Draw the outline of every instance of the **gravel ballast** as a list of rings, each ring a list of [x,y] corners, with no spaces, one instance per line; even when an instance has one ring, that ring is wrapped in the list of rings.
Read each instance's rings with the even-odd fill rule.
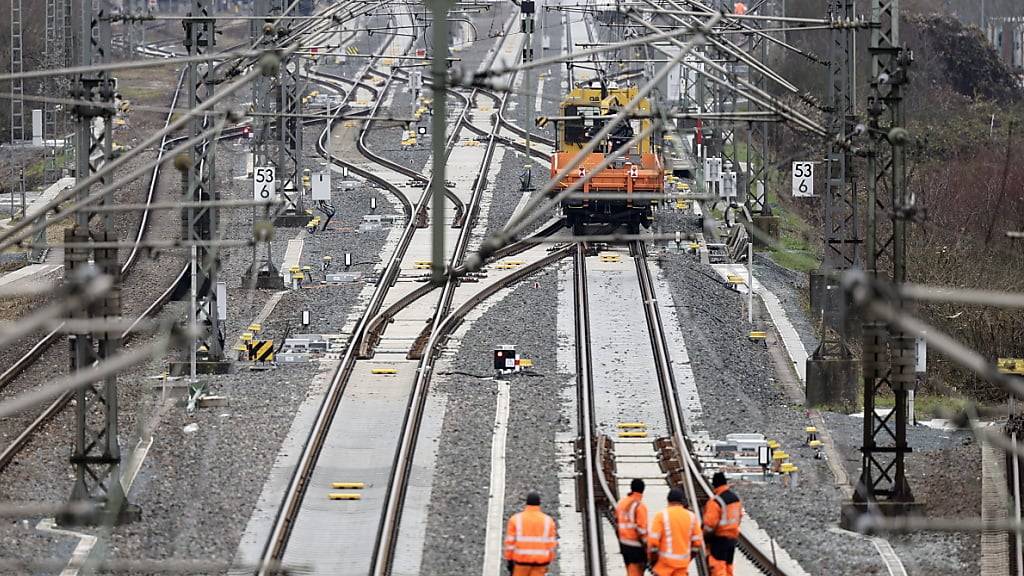
[[[549,513],[559,508],[555,432],[565,426],[560,415],[559,386],[572,375],[557,375],[555,358],[556,275],[550,267],[526,279],[483,314],[460,341],[448,375],[439,375],[433,385],[437,393],[448,398],[435,467],[422,574],[458,574],[481,573],[483,559],[484,531],[466,530],[465,526],[479,526],[486,516],[490,468],[490,446],[494,423],[496,387],[490,377],[493,373],[492,354],[495,345],[514,343],[521,355],[534,359],[533,376],[520,375],[511,378],[510,416],[506,449],[505,519],[521,508],[524,495],[529,490],[538,490]]]

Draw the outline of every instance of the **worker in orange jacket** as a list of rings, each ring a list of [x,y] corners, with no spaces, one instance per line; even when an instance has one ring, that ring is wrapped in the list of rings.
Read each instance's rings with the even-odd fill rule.
[[[674,488],[669,491],[667,508],[653,516],[647,542],[649,559],[656,576],[687,576],[691,557],[698,557],[703,544],[702,535],[697,517],[684,506],[684,495],[681,489]]]
[[[504,544],[504,559],[512,576],[545,576],[549,564],[554,560],[557,543],[557,527],[555,521],[540,509],[541,499],[539,493],[531,492],[527,495],[525,509],[511,517],[508,522]]]
[[[735,551],[740,533],[740,524],[743,514],[742,501],[731,491],[723,472],[715,472],[712,481],[714,495],[705,506],[703,517],[704,524],[703,531],[709,547],[708,562],[711,576],[732,576]]]
[[[648,511],[643,499],[645,484],[642,479],[637,478],[632,480],[630,488],[631,492],[620,500],[615,508],[616,524],[620,547],[626,569],[627,576],[643,576],[646,565],[645,541],[647,537]]]

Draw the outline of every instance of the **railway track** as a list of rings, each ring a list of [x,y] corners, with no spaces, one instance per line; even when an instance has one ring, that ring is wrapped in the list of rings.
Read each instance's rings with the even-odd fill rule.
[[[398,245],[386,264],[370,303],[354,330],[349,346],[336,371],[318,413],[279,511],[262,557],[263,573],[269,573],[277,563],[290,560],[287,547],[294,531],[301,521],[300,513],[315,474],[342,399],[359,392],[360,380],[352,381],[357,365],[367,366],[380,361],[380,351],[359,354],[376,320],[383,310],[390,310],[393,324],[403,325],[402,314],[408,314],[411,305],[431,289],[409,290],[403,287],[396,293],[394,289],[404,265],[408,269],[409,249],[417,230],[415,220],[409,220]],[[371,571],[386,574],[392,561],[413,454],[435,353],[446,336],[477,303],[541,267],[566,255],[566,251],[552,251],[524,242],[507,253],[535,251],[528,265],[488,282],[468,297],[456,294],[457,280],[451,276],[440,290],[439,300],[430,308],[431,324],[416,340],[422,342],[423,351],[418,358],[403,353],[405,363],[396,359],[399,372],[413,377],[407,394],[403,393],[407,410],[393,449],[394,455],[385,492]],[[465,254],[471,237],[475,212],[486,184],[486,173],[497,142],[495,126],[479,159],[482,169],[469,188],[466,202],[465,223],[459,231],[450,260],[456,266]],[[468,105],[459,116],[447,146],[450,154],[460,132],[469,124]],[[425,213],[430,195],[425,191],[413,207],[413,214]],[[396,170],[394,161],[379,162],[383,169],[413,178],[407,167]],[[360,137],[362,153],[375,162],[380,158],[365,145],[364,138]],[[390,73],[377,99],[390,88],[396,76]],[[355,166],[330,155],[335,164]],[[397,350],[387,349],[383,353],[391,357]],[[323,135],[320,140],[321,153],[325,144]],[[463,102],[473,103],[472,95]],[[394,183],[386,187],[395,192]],[[549,226],[545,230],[554,231],[557,227]],[[417,297],[405,298],[418,291]],[[365,125],[360,135],[365,137]]]
[[[585,480],[579,483],[578,507],[583,513],[583,542],[586,573],[604,575],[620,568],[608,565],[617,560],[617,546],[609,551],[604,538],[614,542],[612,529],[604,536],[601,517],[611,518],[611,509],[619,496],[607,474],[608,460],[617,460],[616,449],[624,449],[628,455],[626,466],[649,451],[651,465],[657,465],[659,457],[666,462],[677,464],[677,468],[669,470],[665,484],[648,491],[659,494],[649,499],[650,504],[660,507],[663,494],[672,482],[683,489],[691,509],[699,515],[703,505],[713,493],[690,452],[681,402],[677,389],[667,337],[662,322],[653,276],[650,269],[646,244],[640,240],[628,244],[649,340],[655,379],[657,383],[668,436],[655,445],[650,439],[612,441],[603,435],[594,423],[598,420],[594,399],[596,386],[592,365],[593,335],[591,330],[586,258],[587,252],[583,243],[576,244],[574,254],[574,313],[577,372],[577,417],[579,438],[578,451]],[[736,573],[782,576],[787,572],[774,564],[769,553],[759,548],[745,535],[741,535],[739,547],[743,557],[737,560]],[[707,575],[706,557],[702,554],[696,565],[699,574]],[[653,449],[657,445],[659,454]]]
[[[145,201],[147,208],[143,211],[131,251],[125,261],[121,264],[120,272],[123,278],[130,273],[138,260],[143,239],[148,231],[152,212],[148,207],[154,202],[164,155],[166,151],[183,138],[171,139],[165,137],[157,153],[157,163],[152,171]],[[6,468],[33,436],[47,422],[60,412],[74,394],[69,392],[58,397],[24,428],[0,454],[0,473]],[[41,358],[51,345],[63,335],[64,324],[62,323],[44,336],[13,364],[0,375],[0,390],[4,389],[26,370]],[[141,321],[157,313],[171,297],[177,287],[187,277],[188,269],[186,265],[176,276],[174,280],[121,335],[122,340],[130,337]],[[174,112],[187,74],[183,71],[180,75],[169,106],[171,110],[166,117],[165,126],[172,121]]]
[[[583,517],[584,566],[587,574],[606,574],[605,553],[602,534],[600,498],[604,499],[605,505],[616,502],[597,454],[598,435],[594,394],[591,342],[590,307],[586,267],[586,243],[578,242],[573,253],[574,316],[577,394],[577,422],[579,438],[578,446],[584,473],[582,481],[578,482],[577,503]]]
[[[635,263],[652,344],[655,354],[658,378],[671,438],[683,465],[684,487],[690,502],[700,502],[701,506],[713,495],[713,490],[703,475],[699,464],[690,452],[685,423],[682,414],[682,401],[679,395],[674,372],[672,368],[668,342],[663,325],[655,289],[654,277],[650,271],[646,241],[632,241],[630,247]],[[774,563],[769,552],[761,549],[742,532],[739,541],[739,550],[753,566],[762,573],[771,576],[785,576],[786,572]],[[705,567],[706,562],[702,557],[701,568]]]

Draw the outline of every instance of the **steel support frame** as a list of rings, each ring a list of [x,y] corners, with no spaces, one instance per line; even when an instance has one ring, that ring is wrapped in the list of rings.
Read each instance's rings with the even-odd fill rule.
[[[855,46],[853,29],[846,27],[836,27],[831,30],[829,49],[827,122],[833,137],[829,144],[826,160],[826,182],[824,232],[824,263],[828,272],[841,272],[859,265],[861,240],[858,219],[858,206],[850,142],[851,129],[856,122]],[[855,4],[853,0],[831,0],[829,4],[829,18],[833,21],[852,21],[855,16]]]
[[[858,394],[857,365],[849,347],[857,319],[848,303],[848,295],[840,288],[839,273],[860,266],[861,239],[858,218],[859,204],[855,179],[853,178],[852,129],[856,122],[856,56],[854,31],[846,26],[836,26],[830,31],[828,55],[826,121],[831,137],[826,154],[823,233],[823,261],[820,268],[810,273],[810,300],[814,317],[820,315],[821,334],[820,343],[807,361],[806,391],[808,403],[813,405],[828,404],[856,408]],[[832,22],[851,22],[855,15],[855,0],[829,0],[828,17]]]
[[[261,73],[252,83],[252,107],[258,114],[253,123],[251,147],[254,168],[268,166],[271,162],[277,163],[277,156],[271,150],[272,141],[276,145],[277,139],[272,137],[278,122],[272,115],[276,109],[277,102],[274,94],[276,77]],[[258,48],[269,48],[275,35],[271,28],[274,16],[280,15],[282,9],[280,0],[253,0],[253,16],[260,19],[251,20],[251,45]],[[262,245],[254,244],[252,250],[252,264],[242,280],[243,286],[255,286],[260,271],[276,277],[277,272],[272,259],[272,243],[268,240]],[[272,222],[269,206],[264,213],[264,222]],[[258,220],[258,213],[255,207],[253,213],[254,235]]]
[[[64,43],[63,30],[59,23],[63,9],[61,0],[46,0],[45,11],[45,38],[44,56],[47,68],[56,69],[63,67],[64,55]],[[44,124],[43,135],[48,147],[44,167],[44,185],[56,181],[59,174],[56,155],[57,154],[56,143],[63,135],[58,133],[58,116],[61,112],[57,104],[50,103],[43,103]],[[63,94],[68,92],[64,75],[56,75],[46,81],[45,88],[50,94]]]
[[[63,514],[57,521],[64,525],[111,523],[137,517],[138,508],[129,505],[120,481],[121,452],[119,447],[117,376],[113,375],[72,392],[75,403],[75,442],[71,458],[75,479],[70,498],[72,505],[87,505],[89,512]],[[87,307],[72,311],[71,319],[118,321],[121,315],[120,286],[120,266],[116,249],[89,249],[84,247],[92,239],[102,242],[114,242],[118,238],[110,216],[102,218],[103,230],[93,235],[89,228],[91,213],[79,210],[76,214],[74,227],[66,231],[65,276],[73,289],[81,289],[93,276],[104,275],[112,279],[112,287],[106,295]],[[113,112],[108,108],[79,104],[72,109],[77,123],[77,176],[80,182],[94,173],[111,158],[112,147],[110,127]],[[95,9],[92,2],[82,2],[80,6],[78,42],[80,66],[91,66],[112,61],[110,51],[110,22],[103,2]],[[121,346],[120,332],[115,329],[103,332],[74,332],[69,335],[70,372],[85,370],[114,356]],[[114,99],[114,81],[106,72],[99,70],[75,77],[71,98],[81,102],[112,103]],[[90,196],[89,187],[85,186],[78,192],[78,200]],[[100,180],[100,187],[106,187],[105,179]],[[102,120],[102,127],[97,129],[97,120]],[[89,265],[90,252],[95,265]]]
[[[193,304],[196,316],[195,320],[202,333],[193,344],[195,355],[204,361],[217,362],[224,360],[223,346],[224,340],[219,321],[216,290],[219,262],[216,249],[209,247],[219,226],[217,208],[202,206],[191,206],[185,212],[183,236],[187,241],[199,243],[195,255],[196,290]],[[216,186],[216,174],[214,156],[216,142],[213,137],[199,142],[192,149],[187,175],[187,200],[198,202],[215,202],[220,198]],[[211,17],[213,0],[192,0],[191,19],[185,22],[186,39],[185,46],[190,56],[204,55],[215,49],[215,20]],[[189,109],[193,109],[214,95],[216,68],[213,64],[195,63],[188,64]],[[191,135],[196,136],[204,131],[208,118],[198,114],[191,121]],[[193,383],[191,399],[200,393],[199,386]]]
[[[430,190],[432,237],[432,248],[431,283],[440,286],[444,284],[447,270],[447,262],[445,254],[445,243],[446,227],[444,219],[445,214],[446,168],[447,158],[446,151],[448,75],[447,66],[449,39],[448,13],[455,4],[454,0],[424,0],[432,15],[432,28],[433,58],[431,63],[433,108],[431,121],[432,163]]]
[[[303,189],[303,125],[301,116],[303,112],[302,98],[305,91],[306,80],[302,70],[303,60],[299,57],[293,56],[290,62],[282,63],[279,79],[279,110],[281,114],[277,117],[279,135],[278,164],[278,181],[283,183],[289,210],[297,214],[304,214]]]
[[[865,258],[866,271],[873,280],[890,281],[897,285],[906,280],[906,261],[907,215],[910,209],[906,183],[906,129],[903,90],[908,81],[907,69],[911,61],[910,53],[901,48],[899,30],[899,0],[872,0],[873,27],[871,36],[872,82],[867,106],[869,119],[867,227]],[[913,338],[872,318],[866,318],[863,324],[863,347],[864,421],[861,476],[854,498],[854,504],[867,505],[869,510],[881,504],[890,505],[884,512],[899,513],[907,510],[915,502],[906,476],[905,458],[912,451],[907,441],[908,395],[915,385],[915,350]],[[887,415],[880,415],[875,412],[878,396],[889,389],[895,394],[895,407]]]
[[[533,92],[532,69],[528,68],[524,71],[524,89],[523,93],[524,105],[527,115],[525,126],[525,157],[526,161],[522,181],[522,190],[527,191],[533,189],[532,181],[533,161],[530,153],[531,145],[531,131],[533,127],[535,107],[531,100]],[[522,63],[525,65],[533,61],[534,57],[535,12],[536,2],[530,2],[525,9],[521,6],[521,32],[524,36],[524,43],[522,49]]]
[[[774,123],[752,121],[747,123],[746,138],[746,168],[742,185],[746,193],[746,199],[752,214],[766,214],[766,207],[769,188],[769,174],[768,169],[770,165],[769,131],[773,129]],[[765,65],[768,60],[768,43],[762,36],[754,35],[749,39],[750,45],[748,53],[757,58]],[[768,79],[752,67],[747,65],[748,81],[760,89],[768,91]],[[757,106],[748,99],[746,108],[748,112],[757,111]],[[756,20],[752,25],[756,28],[762,27]],[[758,11],[765,6],[760,5],[754,11]],[[757,187],[760,181],[761,187]]]
[[[73,4],[73,0],[58,0],[58,14],[57,27],[64,32],[57,35],[63,39],[63,67],[72,67],[77,61],[75,47]],[[72,138],[64,138],[63,157],[64,171],[69,172],[77,166],[76,156],[77,152]],[[62,137],[68,136],[70,129],[70,115],[65,113],[59,116],[57,120],[57,128]],[[71,85],[66,78],[61,80],[70,91]]]
[[[11,80],[10,123],[10,138],[12,143],[25,141],[24,94],[24,81],[20,76],[24,71],[23,36],[23,19],[22,0],[10,0],[10,67],[11,73],[15,77]]]

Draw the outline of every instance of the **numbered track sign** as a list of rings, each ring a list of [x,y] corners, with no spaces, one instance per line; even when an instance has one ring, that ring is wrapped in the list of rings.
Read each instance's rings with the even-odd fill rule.
[[[260,202],[271,200],[275,198],[276,188],[276,169],[273,167],[255,167],[253,174],[253,201]]]
[[[814,197],[814,162],[793,162],[792,169],[792,193],[793,197]]]
[[[331,201],[331,178],[329,173],[318,173],[312,176],[312,199],[315,201]]]

